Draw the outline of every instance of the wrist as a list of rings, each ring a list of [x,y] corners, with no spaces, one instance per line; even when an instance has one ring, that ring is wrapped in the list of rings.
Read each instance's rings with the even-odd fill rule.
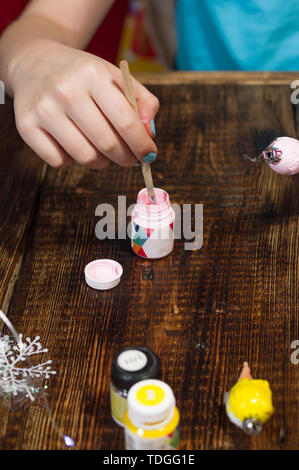
[[[70,42],[70,38],[64,29],[47,19],[40,17],[26,17],[11,23],[1,36],[0,45],[0,77],[5,82],[6,90],[10,95],[13,95],[17,78],[22,75],[23,71],[29,70],[36,59],[45,55],[51,47],[64,44],[66,45]]]

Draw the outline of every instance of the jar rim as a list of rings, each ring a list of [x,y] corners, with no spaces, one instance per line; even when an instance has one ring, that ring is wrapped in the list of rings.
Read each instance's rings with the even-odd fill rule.
[[[148,196],[146,187],[140,191],[139,191],[135,208],[136,213],[142,217],[146,217],[147,219],[158,220],[156,221],[163,219],[168,216],[171,211],[171,205],[168,193],[164,190],[160,188],[154,188],[157,203],[155,204],[151,202]]]

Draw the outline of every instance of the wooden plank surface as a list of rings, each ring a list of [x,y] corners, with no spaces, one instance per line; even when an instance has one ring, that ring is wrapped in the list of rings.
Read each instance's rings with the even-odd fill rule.
[[[21,263],[26,242],[38,202],[39,190],[45,176],[46,165],[25,145],[19,136],[15,127],[12,102],[8,97],[6,103],[0,105],[0,120],[1,124],[0,143],[1,160],[0,173],[1,190],[0,195],[0,212],[1,216],[0,233],[0,306],[5,310],[9,304],[11,296]]]
[[[235,71],[212,71],[214,72],[204,71],[199,72],[197,71],[172,71],[170,72],[162,72],[158,73],[140,72],[136,73],[135,75],[138,80],[147,84],[157,85],[164,85],[201,84],[215,84],[220,85],[224,84],[253,85],[269,85],[273,84],[278,85],[290,85],[291,81],[298,80],[298,72],[257,72]]]
[[[156,124],[160,156],[152,167],[155,184],[167,190],[173,203],[204,203],[204,244],[200,251],[184,251],[183,241],[177,241],[173,254],[163,260],[145,261],[132,254],[128,240],[97,240],[95,236],[95,207],[104,202],[117,206],[117,195],[127,195],[128,204],[133,203],[142,184],[141,169],[111,167],[102,172],[75,167],[59,170],[49,169],[41,193],[20,273],[10,305],[9,316],[19,331],[31,337],[39,335],[59,374],[49,381],[49,402],[57,423],[65,433],[72,436],[80,449],[122,449],[124,432],[111,421],[109,405],[110,366],[112,357],[123,346],[140,343],[153,349],[162,359],[163,377],[173,388],[181,414],[182,449],[296,449],[299,445],[299,368],[290,361],[292,340],[299,339],[298,259],[298,217],[299,205],[298,176],[286,177],[276,175],[265,165],[254,165],[242,158],[242,153],[256,154],[266,146],[274,136],[284,135],[295,136],[294,114],[290,102],[289,85],[212,85],[192,84],[151,85],[150,89],[160,98],[161,107]],[[223,395],[234,383],[244,360],[250,363],[253,375],[271,382],[276,413],[258,438],[244,435],[227,420],[223,406]],[[21,410],[10,410],[2,419],[0,445],[2,449],[56,449],[63,448],[43,409],[37,404]],[[114,258],[123,265],[124,273],[120,286],[110,291],[100,292],[88,288],[84,281],[84,266],[95,258]],[[143,273],[150,266],[154,272],[154,280],[145,280]],[[13,137],[9,130],[5,142],[11,145]]]

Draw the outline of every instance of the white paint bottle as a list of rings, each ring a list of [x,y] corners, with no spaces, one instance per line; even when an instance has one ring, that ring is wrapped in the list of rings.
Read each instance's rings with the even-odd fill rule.
[[[134,253],[143,258],[156,259],[164,257],[172,252],[174,245],[174,234],[173,227],[175,218],[175,214],[170,202],[168,193],[160,188],[154,188],[156,199],[156,203],[152,203],[148,196],[146,187],[138,193],[137,202],[132,212],[132,226],[131,245]]]
[[[125,414],[125,444],[127,450],[173,450],[178,449],[180,437],[179,424],[180,419],[179,412],[175,404],[175,398],[171,388],[165,383],[159,380],[148,379],[137,383],[129,389],[127,404],[127,410]]]

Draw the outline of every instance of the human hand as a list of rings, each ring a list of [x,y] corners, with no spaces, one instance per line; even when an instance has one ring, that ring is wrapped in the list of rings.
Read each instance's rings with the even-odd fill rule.
[[[15,117],[18,130],[25,142],[44,160],[53,167],[67,166],[74,161],[93,169],[103,169],[112,161],[122,166],[130,166],[149,155],[148,160],[154,161],[157,150],[151,124],[159,108],[159,100],[137,81],[133,79],[134,92],[137,100],[140,118],[136,114],[124,95],[121,71],[116,67],[108,62],[91,54],[66,46],[51,40],[32,41],[26,55],[17,61],[13,68],[11,82],[14,98]]]

